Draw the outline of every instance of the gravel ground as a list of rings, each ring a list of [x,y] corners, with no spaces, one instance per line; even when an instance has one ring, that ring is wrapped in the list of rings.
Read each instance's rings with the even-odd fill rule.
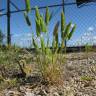
[[[66,59],[67,57],[66,61],[67,60],[65,65],[64,66],[64,85],[62,87],[58,86],[49,86],[40,84],[36,84],[34,83],[29,85],[27,84],[23,86],[20,86],[19,90],[18,88],[11,89],[7,89],[3,91],[4,95],[1,95],[0,93],[0,96],[96,96],[96,54],[95,52],[91,53],[93,52],[87,54],[83,53],[71,53],[67,54]],[[18,90],[20,91],[17,91]]]

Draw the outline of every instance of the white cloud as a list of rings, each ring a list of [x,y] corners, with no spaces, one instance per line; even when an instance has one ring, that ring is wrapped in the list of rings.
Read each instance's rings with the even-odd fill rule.
[[[93,39],[96,40],[96,36],[94,36]]]
[[[90,27],[89,26],[88,31],[93,31],[94,29],[94,27]]]

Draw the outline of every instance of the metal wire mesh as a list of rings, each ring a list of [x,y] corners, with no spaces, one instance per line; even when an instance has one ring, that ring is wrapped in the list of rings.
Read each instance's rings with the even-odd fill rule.
[[[70,22],[71,21],[72,23],[77,25],[76,31],[73,36],[71,40],[68,42],[67,46],[72,46],[83,45],[87,43],[91,44],[92,45],[96,45],[96,30],[95,32],[96,26],[96,11],[95,13],[96,7],[96,3],[90,3],[80,7],[80,8],[75,4],[76,2],[76,0],[65,0],[65,4],[64,9],[65,7],[65,13],[66,23]],[[23,12],[20,13],[20,12],[12,14],[11,15],[11,32],[12,44],[15,44],[24,47],[31,47],[32,45],[32,33],[33,31],[35,35],[35,13],[36,12],[32,11],[31,12],[29,15],[30,19],[32,23],[32,27],[30,29],[27,25],[24,18]],[[54,15],[49,25],[50,41],[51,43],[53,28],[54,28],[54,24],[58,21],[60,21],[60,18],[61,12],[63,8],[62,6],[57,6],[59,7],[53,7],[49,8],[50,12],[53,12],[54,14]],[[33,7],[38,6],[40,7],[45,6],[62,4],[62,0],[31,0],[31,6]],[[6,16],[2,16],[1,18],[0,16],[0,29],[2,29],[2,32],[6,35],[7,30],[6,26],[7,28],[6,21],[7,23]],[[24,9],[25,7],[21,0],[14,0],[14,2],[20,9]],[[2,3],[2,8],[7,8],[3,5],[6,4],[6,0],[2,0],[2,2],[0,2],[0,7]],[[40,12],[43,13],[45,12],[45,9],[40,9]],[[11,6],[11,11],[17,10],[15,8]],[[6,43],[6,39],[5,37],[4,43]],[[7,10],[3,11],[6,12],[6,11]]]

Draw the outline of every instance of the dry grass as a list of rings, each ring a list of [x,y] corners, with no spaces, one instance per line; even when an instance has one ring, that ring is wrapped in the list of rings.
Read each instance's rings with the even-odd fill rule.
[[[46,81],[50,84],[58,85],[62,85],[63,81],[63,65],[64,67],[63,63],[64,64],[63,60],[65,59],[63,58],[61,58],[60,55],[55,54],[52,58],[51,60],[45,56],[42,56],[42,59],[40,55],[37,59],[39,60],[37,60],[38,68],[39,72],[45,81]],[[60,59],[62,59],[60,63],[58,60]]]

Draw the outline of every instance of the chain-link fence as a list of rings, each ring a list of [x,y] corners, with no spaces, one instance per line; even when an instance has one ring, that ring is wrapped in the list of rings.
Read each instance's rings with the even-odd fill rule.
[[[82,6],[78,7],[76,3],[76,0],[64,0],[64,7],[66,22],[67,23],[71,21],[73,25],[76,24],[77,26],[76,30],[72,38],[68,43],[67,46],[72,46],[83,45],[87,43],[91,44],[92,45],[96,45],[96,30],[95,32],[96,26],[96,3],[91,2],[93,3],[83,4]],[[24,18],[24,14],[23,12],[13,13],[11,15],[11,32],[12,44],[15,44],[24,47],[32,47],[32,31],[35,35],[36,30],[35,29],[35,12],[33,9],[29,15],[30,19],[32,23],[32,24],[31,28],[27,26],[26,22]],[[60,20],[61,11],[63,10],[62,1],[63,0],[31,0],[31,7],[35,7],[36,6],[40,7],[45,6],[49,6],[50,13],[51,12],[53,12],[53,16],[48,28],[49,28],[50,40],[50,44],[51,42],[53,31],[54,26],[58,20],[59,22]],[[0,16],[0,28],[5,35],[6,38],[7,30],[7,18],[5,14],[4,16]],[[25,8],[23,0],[13,0],[14,4],[16,4],[20,10]],[[2,0],[2,2],[0,2],[0,6],[5,9],[6,9],[6,0]],[[43,14],[45,11],[45,9],[41,8],[40,11]],[[12,5],[11,7],[11,11],[12,11],[16,10]],[[6,10],[1,13],[0,14],[6,13]],[[6,43],[6,39],[5,38],[4,43]],[[54,7],[50,6],[53,5],[54,5]]]

